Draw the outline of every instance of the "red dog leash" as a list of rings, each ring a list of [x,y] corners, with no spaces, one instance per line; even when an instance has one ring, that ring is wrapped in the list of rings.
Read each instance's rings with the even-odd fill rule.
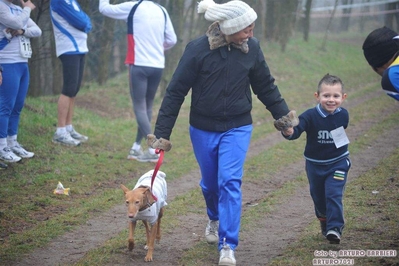
[[[153,172],[151,182],[151,192],[152,192],[153,184],[156,177],[158,171],[163,161],[164,154],[164,150],[160,149],[156,149],[155,152],[156,154],[160,154],[160,156]],[[154,200],[157,201],[157,197],[152,193]]]

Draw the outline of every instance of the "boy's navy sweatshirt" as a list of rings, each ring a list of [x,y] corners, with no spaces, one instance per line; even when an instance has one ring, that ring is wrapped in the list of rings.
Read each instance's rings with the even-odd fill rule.
[[[317,164],[328,164],[333,163],[349,155],[348,146],[347,144],[337,149],[330,133],[331,131],[340,127],[347,128],[349,121],[349,115],[347,110],[343,108],[338,108],[331,114],[322,109],[321,105],[319,103],[317,106],[302,113],[299,117],[299,125],[294,128],[294,133],[288,137],[283,135],[286,139],[291,140],[299,138],[304,131],[307,133],[307,139],[304,154],[305,159]]]

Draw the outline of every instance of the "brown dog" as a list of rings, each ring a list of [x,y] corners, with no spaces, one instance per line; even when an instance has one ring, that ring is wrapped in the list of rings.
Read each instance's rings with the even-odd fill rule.
[[[146,262],[153,261],[153,253],[155,240],[159,243],[161,236],[161,228],[160,230],[161,220],[166,204],[167,192],[167,185],[165,179],[165,173],[158,171],[153,184],[153,188],[151,192],[151,181],[153,170],[152,170],[141,176],[133,190],[130,190],[122,184],[121,187],[125,195],[126,204],[128,208],[129,228],[128,249],[131,251],[134,247],[134,233],[137,221],[141,219],[145,227],[147,240],[146,243],[147,253],[144,259]],[[153,194],[156,198],[154,200]]]

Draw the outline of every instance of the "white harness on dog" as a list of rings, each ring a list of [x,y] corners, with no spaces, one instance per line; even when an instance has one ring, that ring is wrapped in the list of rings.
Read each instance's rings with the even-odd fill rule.
[[[159,212],[161,208],[167,205],[166,198],[167,200],[167,184],[165,180],[166,175],[163,171],[158,171],[153,183],[152,192],[158,200],[148,208],[138,212],[135,218],[131,218],[132,221],[142,220],[146,220],[152,225],[157,221]],[[151,183],[152,175],[154,170],[151,170],[140,177],[134,188],[135,189],[141,186],[146,186],[151,187]]]

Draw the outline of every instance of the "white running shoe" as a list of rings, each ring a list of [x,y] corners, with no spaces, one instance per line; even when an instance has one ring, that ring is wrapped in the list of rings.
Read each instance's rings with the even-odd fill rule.
[[[6,147],[2,150],[0,150],[0,160],[11,163],[20,161],[21,159],[22,158],[13,153],[13,151],[8,147]]]
[[[227,245],[224,243],[223,247],[220,251],[220,255],[219,264],[217,265],[230,266],[235,266],[236,264],[236,260],[234,255],[234,251],[231,249],[229,245]],[[225,243],[225,238],[224,241]]]
[[[79,133],[73,128],[72,131],[68,131],[71,137],[76,140],[80,141],[82,143],[88,141],[89,138],[86,136]]]
[[[140,156],[143,156],[143,151],[139,149],[139,150],[130,149],[130,151],[127,157],[127,159],[131,160],[136,159]]]
[[[144,151],[146,152],[142,152],[144,153],[136,157],[136,160],[140,162],[156,162],[154,163],[158,162],[160,156],[157,154],[151,154],[147,151]]]
[[[71,137],[71,136],[68,132],[64,132],[66,133],[58,135],[60,134],[55,133],[52,139],[52,142],[58,144],[60,144],[68,146],[79,146],[81,142]]]
[[[34,155],[34,153],[26,150],[17,142],[15,146],[11,147],[10,148],[12,152],[22,158],[32,158]]]
[[[211,244],[218,243],[219,239],[218,233],[219,225],[219,221],[217,221],[209,220],[205,230],[205,237],[208,244]]]

